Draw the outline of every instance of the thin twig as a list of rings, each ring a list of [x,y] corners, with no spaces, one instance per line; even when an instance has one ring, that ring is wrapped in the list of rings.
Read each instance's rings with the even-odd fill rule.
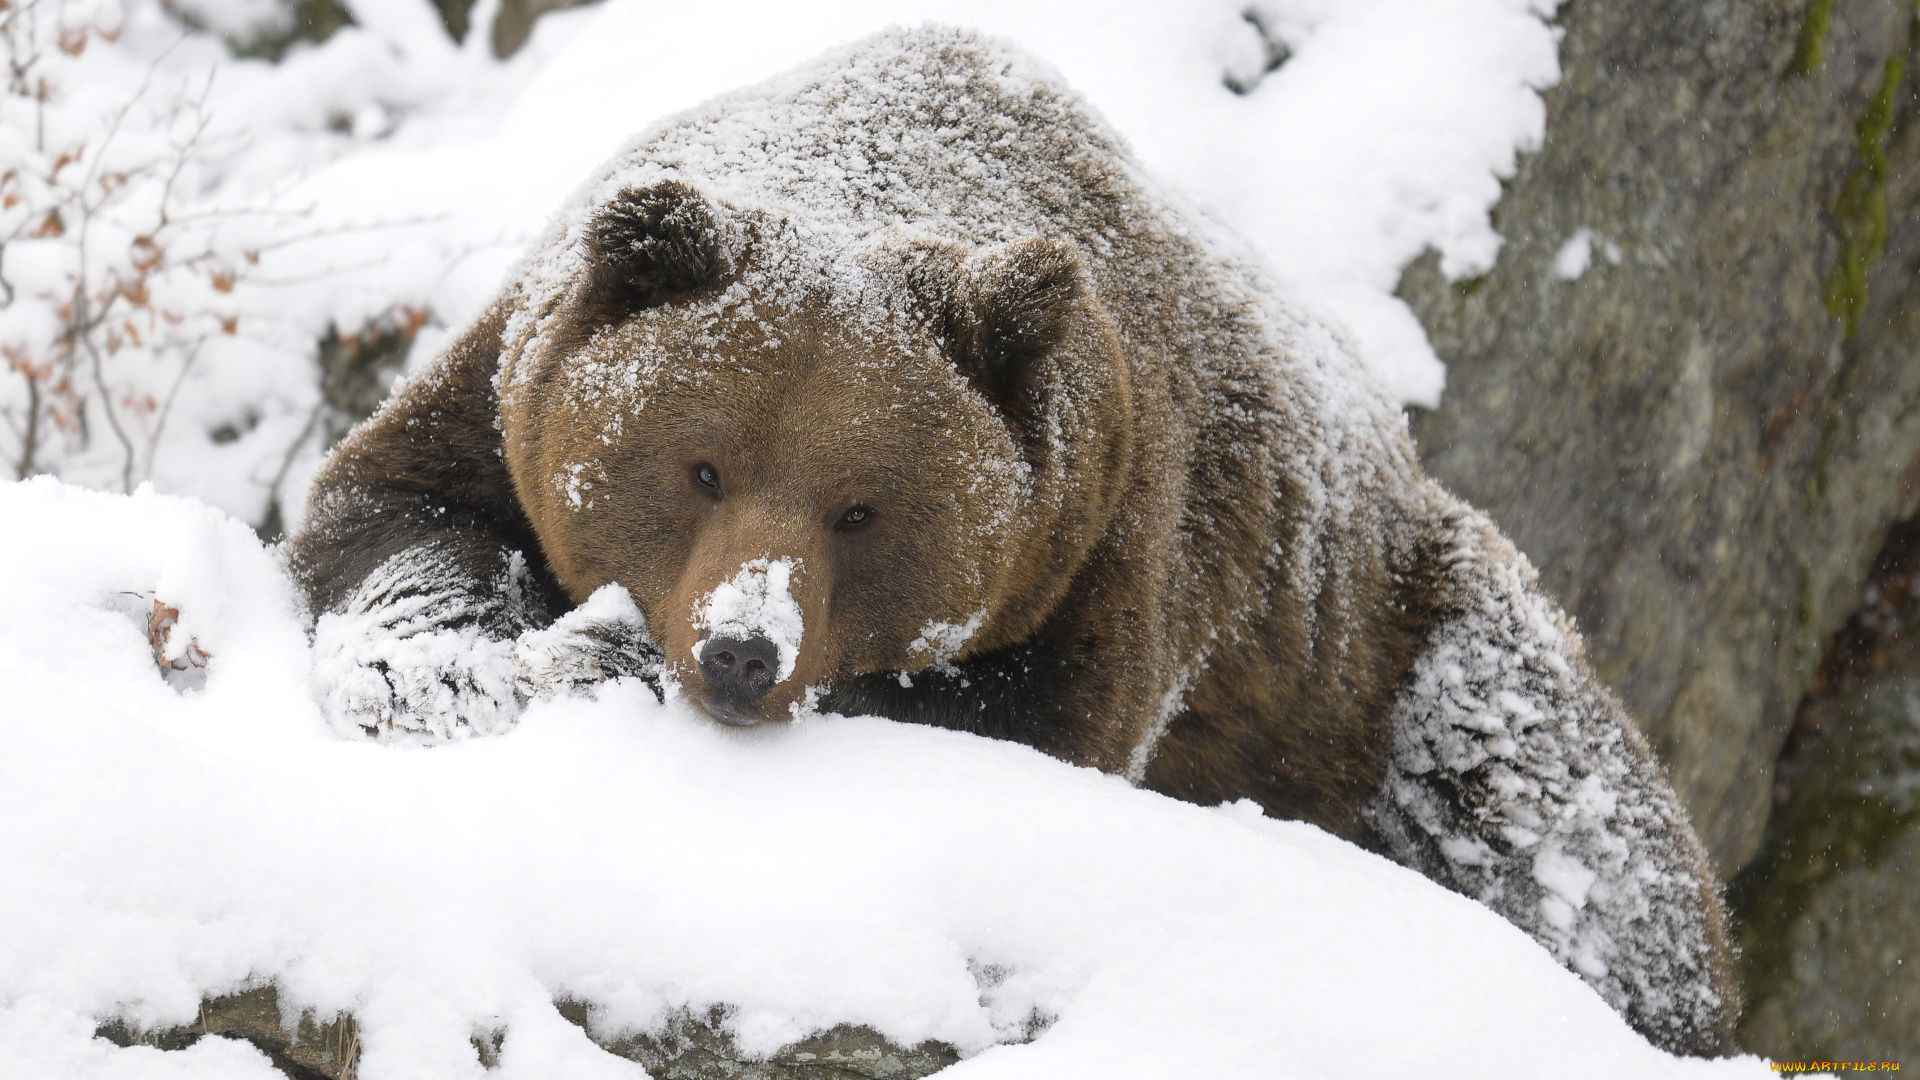
[[[296,457],[313,433],[327,406],[324,394],[317,402],[296,439],[288,448],[269,487],[269,507],[277,505],[280,498],[280,489]]]
[[[147,476],[152,477],[157,449],[178,393],[194,364],[204,343],[204,338],[195,342],[183,360],[178,374],[172,384],[162,406],[157,415],[148,444],[147,459],[144,471]]]
[[[184,142],[175,149],[173,166],[164,180],[159,202],[159,223],[154,231],[156,236],[169,225],[169,208],[174,186],[211,121],[204,108],[215,74],[215,69],[209,69],[206,80],[199,97],[192,103],[198,122],[193,131]],[[175,109],[182,107],[177,103]]]
[[[24,480],[33,474],[39,439],[39,427],[41,408],[41,395],[38,380],[30,370],[22,370],[21,374],[28,384],[28,413],[26,433],[21,439],[22,451],[17,470],[17,479]]]
[[[179,45],[187,40],[187,34],[183,32],[150,62],[132,96],[113,115],[106,132],[95,152],[94,159],[90,165],[81,189],[82,203],[84,207],[85,192],[91,189],[98,177],[98,171],[106,156],[106,151],[115,139],[126,116],[145,95],[159,66]]]
[[[90,334],[79,336],[78,340],[84,345],[90,358],[93,380],[101,398],[101,405],[113,433],[124,449],[125,456],[122,475],[124,493],[132,493],[131,477],[133,473],[136,453],[133,442],[124,431],[112,403],[111,394],[104,377],[102,357]],[[76,313],[83,313],[86,309],[86,297],[84,283],[76,291]]]

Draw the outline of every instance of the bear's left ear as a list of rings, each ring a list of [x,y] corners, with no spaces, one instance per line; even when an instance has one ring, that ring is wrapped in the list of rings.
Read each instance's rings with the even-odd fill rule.
[[[999,612],[1000,630],[1015,641],[1037,629],[1106,529],[1133,481],[1133,446],[1136,427],[1130,357],[1079,247],[1062,239],[1029,238],[969,251],[950,241],[924,240],[907,245],[903,257],[909,288],[931,318],[955,367],[1003,418],[1029,468],[1023,551],[1006,565],[1048,569],[1038,577],[1052,583],[1023,598],[1023,615]]]
[[[1032,237],[989,248],[964,260],[953,271],[943,308],[944,334],[957,364],[1018,427],[1025,427],[1037,395],[1038,362],[1075,330],[1076,317],[1094,305],[1086,268],[1075,247],[1062,241]]]
[[[590,271],[586,283],[588,303],[607,322],[678,294],[695,291],[718,282],[731,271],[720,208],[689,185],[669,179],[646,188],[626,189],[605,205],[587,227],[584,241]]]

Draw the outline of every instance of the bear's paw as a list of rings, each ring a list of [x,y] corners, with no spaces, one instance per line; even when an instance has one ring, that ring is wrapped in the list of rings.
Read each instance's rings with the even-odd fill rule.
[[[635,676],[657,691],[663,656],[650,638],[646,622],[626,590],[617,585],[606,585],[595,592],[586,603],[556,620],[551,626],[522,633],[514,644],[514,656],[519,669],[518,686],[524,698],[540,698],[580,692],[610,679]]]
[[[317,623],[315,675],[322,707],[331,725],[342,734],[392,738],[413,737],[431,741],[500,733],[512,727],[522,706],[513,641],[494,640],[475,626],[418,630],[391,634],[367,634],[357,619],[330,613]]]

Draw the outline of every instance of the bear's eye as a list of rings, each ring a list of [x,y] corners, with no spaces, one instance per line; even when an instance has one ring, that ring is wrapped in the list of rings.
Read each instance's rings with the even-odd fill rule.
[[[716,469],[708,463],[700,463],[693,469],[693,477],[698,485],[710,493],[716,495],[720,494],[720,479]]]
[[[867,524],[875,514],[873,509],[863,505],[856,505],[845,512],[836,523],[835,528],[842,531],[857,529]]]

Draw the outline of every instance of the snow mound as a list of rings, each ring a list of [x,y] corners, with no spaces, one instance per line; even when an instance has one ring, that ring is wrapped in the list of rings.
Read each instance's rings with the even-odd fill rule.
[[[795,724],[724,730],[630,679],[602,686],[597,697],[534,701],[511,732],[431,748],[336,737],[307,693],[311,654],[292,586],[245,525],[183,498],[98,494],[42,480],[0,486],[0,595],[9,598],[0,625],[0,854],[0,1070],[16,1076],[274,1078],[264,1055],[213,1039],[181,1053],[112,1046],[91,1033],[108,1016],[144,1027],[187,1023],[203,997],[271,979],[290,1008],[353,1012],[362,1023],[363,1080],[481,1077],[469,1036],[504,1028],[499,1079],[643,1075],[597,1048],[552,1005],[561,995],[593,1002],[612,1026],[647,1028],[677,1008],[726,1003],[741,1047],[763,1052],[837,1022],[865,1023],[903,1045],[939,1038],[962,1051],[954,1077],[1395,1075],[1766,1076],[1760,1061],[1683,1062],[1654,1051],[1573,974],[1493,912],[1308,826],[1265,819],[1247,803],[1212,810],[1175,802],[1011,744],[866,718],[809,715]],[[179,608],[175,628],[211,655],[204,687],[183,693],[166,683],[126,595]],[[1047,1025],[1035,1041],[1015,1044],[1035,1017]],[[611,595],[599,617],[627,615]]]

